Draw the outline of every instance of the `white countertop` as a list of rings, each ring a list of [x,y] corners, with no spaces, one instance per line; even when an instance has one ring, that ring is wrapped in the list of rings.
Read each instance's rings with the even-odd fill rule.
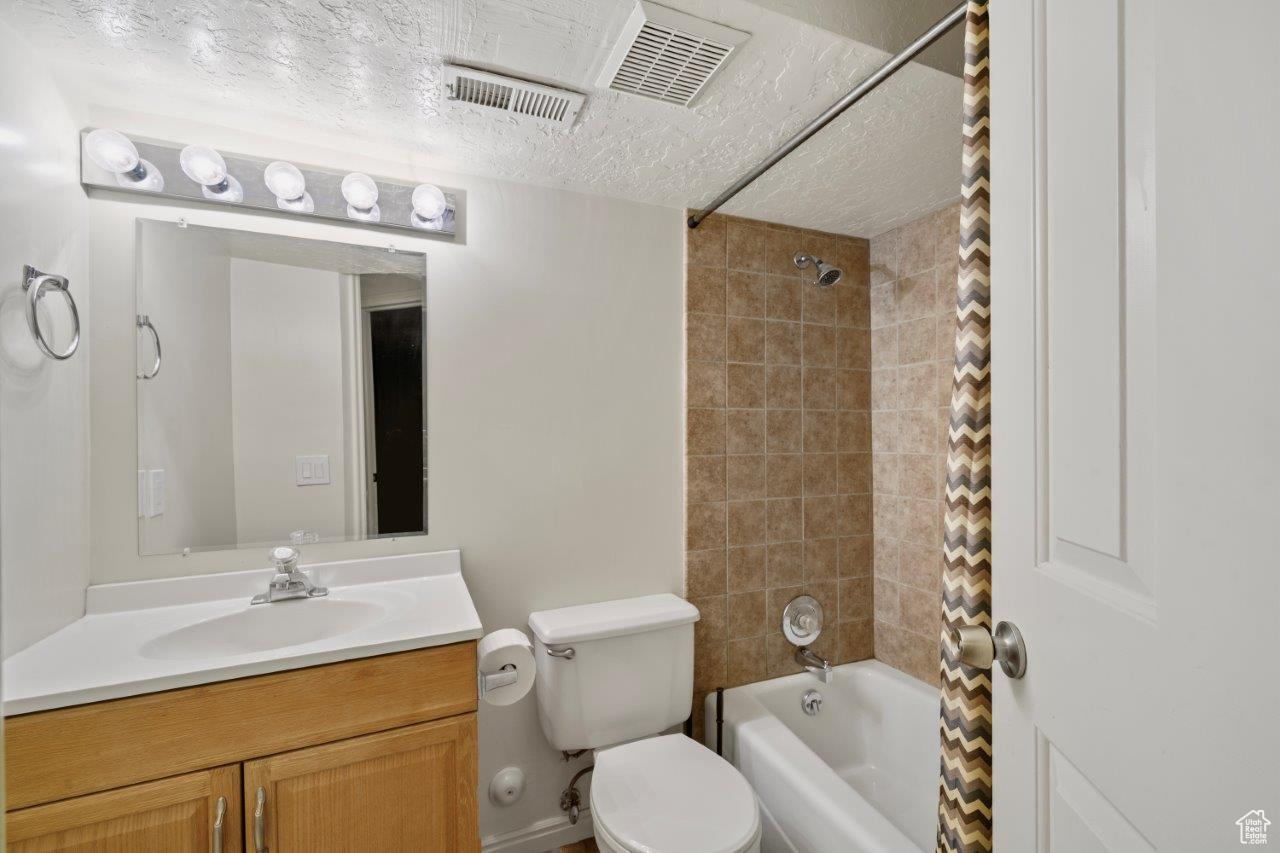
[[[86,616],[3,661],[3,713],[7,716],[340,661],[477,639],[482,635],[481,623],[461,574],[458,550],[308,565],[301,564],[314,583],[331,589],[327,597],[252,606],[249,598],[266,589],[272,569],[95,586],[88,588]],[[330,616],[354,619],[355,626],[331,636],[268,649],[241,651],[244,643],[270,643],[276,616],[299,617],[317,634],[332,632],[341,620]],[[207,642],[209,654],[183,651]],[[230,618],[237,631],[223,630],[220,620]],[[275,608],[313,608],[287,612]]]

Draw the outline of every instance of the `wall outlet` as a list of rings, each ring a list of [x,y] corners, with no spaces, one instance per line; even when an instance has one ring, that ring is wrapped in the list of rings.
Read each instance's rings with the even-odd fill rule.
[[[146,512],[147,517],[155,517],[161,515],[165,512],[165,471],[161,469],[154,469],[147,472],[149,484]]]
[[[296,480],[296,485],[300,486],[313,485],[325,485],[331,482],[330,478],[329,457],[325,455],[295,456]]]

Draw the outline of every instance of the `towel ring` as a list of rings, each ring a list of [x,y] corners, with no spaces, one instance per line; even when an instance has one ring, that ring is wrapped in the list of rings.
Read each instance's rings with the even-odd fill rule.
[[[77,351],[80,338],[80,323],[77,306],[69,290],[70,281],[64,276],[47,274],[29,265],[23,265],[23,287],[27,294],[26,316],[29,327],[39,349],[48,357],[58,361],[67,360]],[[56,352],[44,337],[39,325],[37,310],[39,300],[43,298],[47,289],[53,289],[61,293],[65,298],[70,311],[74,329],[71,342],[63,352]]]
[[[160,340],[157,330],[151,322],[148,315],[136,315],[136,328],[149,330],[153,339],[155,356],[152,368],[148,371],[138,373],[137,378],[143,380],[154,379],[160,371],[162,358]]]

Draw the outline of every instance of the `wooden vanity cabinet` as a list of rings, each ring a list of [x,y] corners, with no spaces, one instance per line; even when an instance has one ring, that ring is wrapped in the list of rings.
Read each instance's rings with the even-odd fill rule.
[[[11,717],[4,726],[8,851],[81,851],[97,853],[237,853],[267,849],[273,853],[321,853],[325,851],[478,851],[475,642],[467,642]]]

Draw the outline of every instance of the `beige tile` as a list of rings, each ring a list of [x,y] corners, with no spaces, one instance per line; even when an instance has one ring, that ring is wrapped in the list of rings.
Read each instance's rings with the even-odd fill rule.
[[[727,630],[729,639],[764,635],[765,590],[755,590],[728,595],[727,603]]]
[[[762,410],[731,409],[727,413],[727,453],[759,453],[766,449],[765,437],[766,413]]]
[[[803,513],[804,519],[804,538],[830,537],[837,535],[838,529],[837,517],[838,513],[838,502],[836,497],[813,497],[804,499]]]
[[[802,356],[801,341],[801,324],[789,321],[772,321],[767,321],[765,337],[765,361],[770,364],[791,365],[800,365]]]
[[[864,328],[838,328],[837,333],[837,367],[851,369],[869,369],[871,362],[871,332]]]
[[[838,511],[837,524],[837,534],[841,536],[864,535],[872,532],[873,498],[869,493],[841,495],[837,500]]]
[[[905,225],[902,230],[899,258],[899,276],[910,276],[933,267],[935,263],[937,239],[937,229],[931,217],[925,216]]]
[[[875,577],[891,580],[897,579],[899,574],[900,554],[900,544],[897,539],[884,537],[876,535],[873,542],[872,573]]]
[[[801,288],[804,284],[798,279],[772,275],[767,278],[766,291],[766,316],[770,319],[797,321],[801,320]]]
[[[894,325],[897,321],[896,290],[896,282],[891,281],[871,287],[869,291],[869,320],[872,331]]]
[[[763,318],[765,314],[767,285],[767,279],[765,275],[735,270],[730,270],[727,275],[726,306],[726,313],[733,316]]]
[[[766,676],[765,636],[729,640],[727,646],[727,671],[726,686],[738,686],[763,680]]]
[[[906,638],[907,648],[907,658],[905,662],[905,672],[931,686],[939,686],[941,665],[940,650],[940,642],[937,638],[908,634]]]
[[[765,358],[765,327],[764,320],[738,317],[729,317],[727,321],[727,357],[730,362],[764,363]]]
[[[919,545],[911,543],[901,543],[900,550],[899,579],[904,585],[931,592],[936,595],[940,595],[943,564],[942,544],[940,540],[936,545]]]
[[[724,454],[726,445],[726,412],[722,409],[689,409],[687,413],[686,430],[686,452],[690,454]]]
[[[749,270],[759,272],[765,271],[767,264],[767,231],[764,225],[750,222],[730,220],[727,225],[726,241],[727,247],[727,263],[730,269]]]
[[[731,593],[764,588],[765,582],[765,564],[766,546],[755,545],[742,547],[729,548],[727,552],[727,591]]]
[[[768,271],[772,274],[778,276],[798,277],[802,273],[795,265],[793,259],[794,254],[802,249],[802,234],[796,229],[770,226],[767,239]]]
[[[934,318],[935,328],[935,355],[937,360],[945,361],[950,365],[954,365],[955,327],[954,317],[946,316],[939,316]]]
[[[767,459],[767,489],[768,497],[775,498],[799,497],[803,494],[804,458],[801,454],[768,454]]]
[[[726,404],[726,365],[722,362],[690,362],[687,366],[687,405],[696,408],[720,408]]]
[[[900,603],[900,588],[897,583],[877,577],[874,581],[873,594],[873,600],[875,619],[895,626],[899,625],[901,608]]]
[[[950,406],[954,374],[954,361],[950,359],[935,362],[935,368],[937,388],[937,404],[941,409]]]
[[[839,370],[837,384],[837,407],[843,410],[858,411],[868,411],[871,407],[871,373],[867,370]]]
[[[827,626],[834,626],[838,621],[838,584],[835,580],[825,581],[806,582],[803,586],[803,593],[811,596],[817,600],[822,608]],[[834,632],[823,632],[827,635],[824,639],[829,640]]]
[[[769,409],[801,409],[802,397],[801,370],[799,367],[776,365],[768,365],[766,369],[766,399]]]
[[[726,350],[726,334],[724,317],[719,315],[694,313],[687,316],[686,326],[687,340],[687,356],[690,361],[724,361]]]
[[[686,496],[689,503],[698,503],[724,501],[726,496],[726,468],[724,456],[715,455],[713,456],[689,456],[687,462],[687,477]]]
[[[707,503],[705,504],[689,504],[687,508],[687,551],[704,550],[724,547],[726,531],[725,503]]]
[[[762,498],[766,497],[766,474],[765,455],[761,454],[735,455],[727,457],[726,474],[727,496],[730,501]]]
[[[877,539],[900,539],[900,528],[902,520],[902,499],[896,496],[880,495],[873,495],[873,532]]]
[[[766,638],[766,673],[768,678],[773,678],[796,673],[802,671],[802,667],[796,663],[794,659],[795,647],[789,643],[781,633],[769,634]]]
[[[899,277],[898,266],[898,258],[900,238],[900,231],[895,229],[870,240],[869,265],[870,283],[874,285],[895,280]]]
[[[873,452],[896,452],[898,448],[898,413],[894,411],[872,411],[871,416],[871,447]],[[875,401],[873,392],[873,406]]]
[[[936,365],[932,361],[898,368],[897,374],[898,386],[898,408],[903,410],[936,409],[937,392]]]
[[[915,633],[935,637],[940,635],[942,620],[942,606],[940,593],[936,591],[925,591],[902,585],[899,590],[900,600],[900,625]]]
[[[724,685],[727,673],[726,664],[726,642],[722,641],[714,644],[706,644],[695,646],[694,689],[708,692],[716,687]]]
[[[939,486],[941,475],[939,468],[937,454],[899,454],[899,474],[900,492],[903,496],[919,498],[937,498],[941,495]]]
[[[782,542],[802,539],[802,503],[800,498],[784,498],[782,499],[770,499],[768,503],[767,524],[768,542]]]
[[[806,322],[803,326],[803,364],[806,366],[831,368],[836,366],[836,346],[837,332],[835,326],[824,326]]]
[[[913,498],[902,498],[900,528],[900,537],[902,541],[921,545],[941,547],[941,538],[938,520],[938,501]]]
[[[890,325],[870,331],[870,347],[871,357],[870,364],[873,369],[884,368],[895,368],[898,364],[898,346],[897,339],[898,325]]]
[[[726,556],[723,548],[703,551],[691,551],[686,554],[686,597],[692,598],[726,594]]]
[[[730,501],[727,506],[727,542],[731,546],[758,544],[765,542],[765,502],[761,500]]]
[[[880,660],[888,665],[905,671],[908,657],[907,644],[907,633],[895,624],[890,624],[877,619],[874,624],[874,646],[876,659]]]
[[[828,496],[837,494],[837,456],[833,453],[805,453],[803,459],[803,484],[805,496]]]
[[[837,427],[838,431],[838,437],[837,450],[841,452],[866,452],[871,449],[872,441],[872,425],[871,414],[867,412],[842,411],[838,415]]]
[[[698,265],[715,266],[723,269],[726,264],[726,225],[724,219],[713,216],[702,221],[696,229],[685,229],[686,237],[688,241],[688,263]]]
[[[840,663],[846,663],[869,659],[874,656],[874,652],[872,620],[866,619],[858,621],[838,624],[839,639],[838,643],[838,659]]]
[[[855,418],[861,413],[838,413],[834,411],[818,410],[809,410],[803,413],[803,437],[805,453],[820,453],[831,452],[843,449],[841,442],[841,419],[846,416]]]
[[[935,425],[936,431],[935,442],[936,440],[935,452],[945,455],[948,451],[950,438],[949,434],[950,416],[949,407],[937,409]]]
[[[898,328],[898,363],[904,365],[936,360],[937,326],[937,318],[931,314],[918,319],[904,322]]]
[[[872,472],[871,455],[869,452],[839,454],[837,464],[837,492],[841,494],[857,494],[870,493],[872,489]]]
[[[936,314],[936,302],[934,274],[930,271],[902,279],[896,283],[896,318],[898,323]]]
[[[897,454],[891,453],[872,453],[872,468],[873,490],[875,494],[893,495],[897,494],[899,489],[898,477],[899,469]]]
[[[771,544],[767,546],[765,588],[775,588],[799,584],[803,579],[803,551],[804,543],[799,541],[792,541]]]
[[[898,406],[897,377],[898,373],[896,368],[889,368],[877,369],[870,372],[870,388],[871,408],[873,412],[897,410]]]
[[[802,373],[802,384],[803,388],[802,401],[803,409],[816,409],[831,410],[836,409],[837,397],[837,380],[836,371],[832,368],[804,367]]]
[[[935,301],[936,313],[940,316],[955,318],[957,311],[959,267],[957,258],[951,258],[948,262],[934,269],[935,283]]]
[[[957,259],[959,252],[961,211],[959,202],[934,213],[936,249],[934,265],[939,266],[944,265]]]
[[[872,586],[872,579],[868,577],[843,579],[839,581],[839,620],[843,622],[867,620],[871,618],[873,605]]]
[[[803,445],[802,413],[797,410],[788,411],[770,409],[767,414],[767,450],[771,453],[801,452]]]
[[[725,314],[726,283],[724,269],[695,266],[689,266],[687,270],[686,295],[686,310],[691,313]]]
[[[727,397],[729,408],[764,408],[766,399],[765,392],[765,369],[763,365],[753,364],[739,364],[729,363],[727,367]]]
[[[823,539],[809,539],[804,542],[804,581],[809,582],[833,580],[838,577],[838,541],[832,537]]]
[[[857,283],[865,287],[868,281],[869,267],[869,242],[866,238],[841,237],[837,242],[833,260],[845,273],[847,280]]]
[[[830,286],[822,287],[816,284],[806,271],[803,281],[804,286],[801,292],[802,306],[802,318],[807,323],[835,326],[837,316],[837,304],[836,289]]]
[[[854,283],[852,280],[855,275],[846,269],[846,279],[836,285],[836,323],[843,327],[870,328],[870,288],[863,283]]]
[[[699,619],[695,626],[695,645],[709,645],[717,642],[722,643],[727,639],[727,596],[723,595],[702,597],[692,597],[688,600],[699,610]]]
[[[872,571],[873,549],[873,541],[870,535],[865,536],[843,537],[838,540],[838,546],[839,578],[845,578],[870,576]]]
[[[766,590],[766,621],[769,631],[781,630],[783,612],[787,604],[796,597],[805,593],[805,588],[801,585],[797,584],[783,587],[772,587]]]
[[[937,441],[937,409],[901,411],[898,418],[898,451],[910,453],[936,453]]]

